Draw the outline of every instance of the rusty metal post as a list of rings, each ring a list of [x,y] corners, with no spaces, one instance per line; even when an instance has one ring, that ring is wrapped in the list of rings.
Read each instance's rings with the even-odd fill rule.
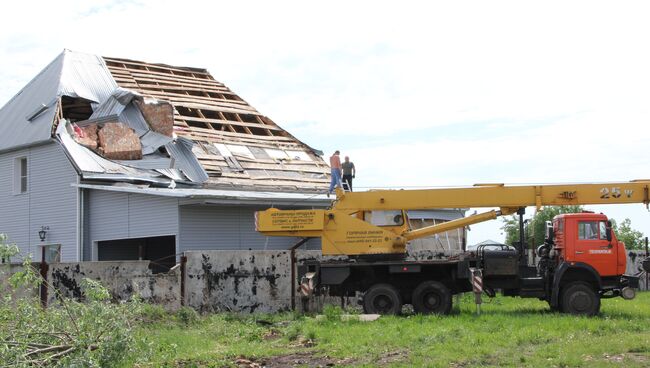
[[[187,257],[183,254],[180,258],[180,269],[181,273],[180,288],[180,300],[181,306],[185,306],[186,304],[185,286]]]
[[[40,289],[40,299],[42,307],[46,309],[48,302],[48,290],[47,281],[48,265],[45,260],[45,247],[42,247],[42,255],[40,265],[40,274],[41,278]]]
[[[300,240],[290,248],[290,263],[291,271],[290,269],[291,285],[291,310],[295,311],[295,306],[296,290],[298,287],[296,277],[297,279],[296,270],[296,262],[297,264],[296,249],[298,248],[308,241],[311,238],[303,238]]]

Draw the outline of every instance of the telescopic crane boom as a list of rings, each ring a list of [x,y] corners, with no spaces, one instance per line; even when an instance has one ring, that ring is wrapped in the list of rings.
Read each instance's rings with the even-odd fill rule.
[[[650,200],[649,190],[650,180],[634,180],[629,182],[579,184],[529,185],[479,184],[472,187],[411,190],[381,190],[361,192],[347,192],[337,189],[337,197],[330,209],[302,210],[286,210],[270,209],[256,213],[256,225],[259,232],[271,236],[321,237],[322,241],[322,251],[324,255],[351,255],[404,253],[408,241],[508,215],[528,206],[573,205],[588,205],[642,203],[648,207]],[[405,210],[444,208],[471,208],[500,208],[460,219],[413,230],[409,228],[405,216]]]

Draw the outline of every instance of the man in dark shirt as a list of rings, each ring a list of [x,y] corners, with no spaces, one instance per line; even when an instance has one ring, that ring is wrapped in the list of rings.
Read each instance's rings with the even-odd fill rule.
[[[350,161],[348,156],[346,156],[345,161],[341,164],[343,176],[342,177],[343,188],[352,191],[352,182],[355,177],[356,171],[354,164]]]

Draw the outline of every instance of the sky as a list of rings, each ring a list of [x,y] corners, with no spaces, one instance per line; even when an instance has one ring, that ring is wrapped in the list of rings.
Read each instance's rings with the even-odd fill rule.
[[[4,16],[0,26],[0,106],[6,102],[64,49],[183,66],[204,67],[254,107],[307,144],[325,152],[326,158],[336,149],[351,157],[358,170],[356,189],[470,185],[476,183],[507,183],[511,184],[619,181],[650,178],[648,146],[650,127],[650,24],[647,20],[650,3],[641,1],[612,2],[590,1],[487,1],[422,2],[342,1],[314,2],[300,1],[96,1],[62,0],[54,1],[21,1],[3,5]],[[642,204],[587,207],[619,220],[630,217],[633,226],[650,236],[650,215]],[[503,240],[500,220],[472,226],[467,239],[470,245],[486,239]]]

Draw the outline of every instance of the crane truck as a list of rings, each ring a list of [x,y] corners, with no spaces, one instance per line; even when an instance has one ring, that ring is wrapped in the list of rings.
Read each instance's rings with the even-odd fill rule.
[[[404,304],[411,304],[416,313],[448,314],[452,308],[452,295],[474,290],[471,282],[477,276],[484,292],[491,297],[498,291],[507,296],[545,299],[553,310],[580,315],[594,315],[599,313],[602,298],[619,297],[633,299],[639,284],[638,276],[626,274],[626,246],[616,238],[609,220],[604,214],[588,213],[563,214],[555,217],[548,226],[545,243],[535,249],[537,264],[528,264],[523,227],[523,215],[526,207],[639,203],[648,207],[650,180],[636,180],[630,182],[550,185],[523,185],[481,184],[470,187],[409,190],[376,190],[361,192],[346,192],[337,188],[336,198],[328,209],[286,210],[271,208],[256,213],[256,230],[268,236],[285,236],[320,239],[323,259],[304,263],[299,267],[298,278],[311,283],[315,290],[327,290],[331,296],[363,295],[360,301],[366,313],[399,314]],[[479,248],[439,259],[413,260],[405,256],[408,241],[516,213],[520,216],[520,241],[516,247],[494,251]],[[417,229],[411,229],[407,220],[407,210],[437,208],[498,208],[466,217]],[[647,258],[642,264],[647,273],[650,268],[650,262]]]

